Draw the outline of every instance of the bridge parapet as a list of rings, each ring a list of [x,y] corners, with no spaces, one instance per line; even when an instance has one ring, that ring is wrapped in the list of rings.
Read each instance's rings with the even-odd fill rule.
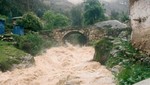
[[[78,29],[57,29],[53,30],[53,36],[56,41],[61,43],[65,40],[62,40],[66,38],[65,37],[69,36],[69,35],[77,33],[82,35],[86,37],[88,40],[88,41],[92,41],[97,40],[103,37],[104,37],[105,34],[103,30],[95,27],[90,28],[92,27],[88,28],[84,28]]]

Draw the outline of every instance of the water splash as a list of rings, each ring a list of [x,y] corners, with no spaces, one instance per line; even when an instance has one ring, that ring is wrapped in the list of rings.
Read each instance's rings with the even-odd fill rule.
[[[3,73],[1,71],[0,76],[0,85],[115,85],[111,72],[107,70],[104,66],[101,66],[98,62],[94,62],[90,60],[93,58],[94,53],[94,49],[91,47],[85,47],[73,46],[69,44],[68,45],[67,47],[55,47],[48,50],[42,55],[35,57],[35,66],[29,68],[23,69],[15,69],[15,70],[10,72],[10,71]]]

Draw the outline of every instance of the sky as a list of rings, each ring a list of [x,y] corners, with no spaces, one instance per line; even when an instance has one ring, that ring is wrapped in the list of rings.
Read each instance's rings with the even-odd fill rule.
[[[75,4],[77,4],[83,2],[83,0],[67,0]],[[115,1],[116,0],[103,0],[109,2]]]

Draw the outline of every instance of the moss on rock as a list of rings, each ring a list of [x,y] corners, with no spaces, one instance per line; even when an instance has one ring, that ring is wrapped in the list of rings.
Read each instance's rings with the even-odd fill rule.
[[[95,52],[94,59],[92,59],[101,63],[101,64],[105,64],[105,63],[107,60],[109,56],[110,52],[112,48],[112,44],[113,45],[109,38],[104,38],[100,40],[95,44]]]

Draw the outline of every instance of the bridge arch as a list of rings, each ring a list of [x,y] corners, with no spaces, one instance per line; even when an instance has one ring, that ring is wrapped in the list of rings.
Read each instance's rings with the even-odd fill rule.
[[[64,35],[62,38],[63,43],[66,44],[66,42],[67,38],[73,34],[78,34],[82,36],[82,43],[79,43],[83,45],[87,44],[87,43],[89,39],[87,35],[79,31],[71,31],[65,34]]]

